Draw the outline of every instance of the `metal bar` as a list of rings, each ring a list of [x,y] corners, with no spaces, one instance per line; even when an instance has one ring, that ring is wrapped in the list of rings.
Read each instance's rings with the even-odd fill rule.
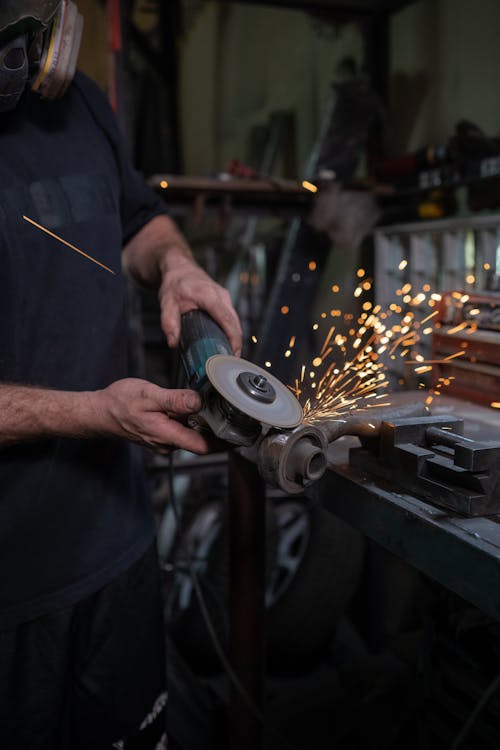
[[[235,453],[231,453],[229,469],[229,550],[230,612],[230,654],[232,666],[245,689],[252,705],[241,694],[235,686],[231,686],[229,726],[229,750],[260,750],[263,742],[263,726],[259,718],[263,711],[264,693],[264,659],[265,639],[264,630],[265,606],[265,487],[256,467]]]

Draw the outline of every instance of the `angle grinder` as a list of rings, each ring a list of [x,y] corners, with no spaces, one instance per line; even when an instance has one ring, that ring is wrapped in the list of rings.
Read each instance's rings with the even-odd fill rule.
[[[238,448],[242,454],[256,463],[265,479],[292,494],[303,491],[304,487],[319,478],[326,468],[326,439],[316,427],[302,424],[303,416],[302,407],[292,392],[273,375],[251,362],[234,356],[227,338],[222,330],[208,314],[200,310],[192,310],[181,317],[180,353],[189,386],[200,393],[204,404],[199,416],[216,436]]]

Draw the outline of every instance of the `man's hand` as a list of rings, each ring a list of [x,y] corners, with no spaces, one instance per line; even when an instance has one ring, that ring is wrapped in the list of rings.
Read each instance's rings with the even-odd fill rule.
[[[241,355],[242,341],[242,335],[239,320],[230,298],[229,292],[211,279],[199,266],[188,261],[177,263],[171,270],[165,270],[159,292],[162,328],[167,338],[169,346],[175,347],[179,344],[181,315],[191,310],[201,308],[208,312],[211,316],[221,327],[227,335],[232,349],[236,356]]]
[[[165,389],[143,380],[130,378],[115,382],[101,391],[88,393],[89,402],[95,415],[94,422],[99,433],[122,438],[144,445],[160,452],[166,452],[171,449],[180,448],[199,454],[207,453],[210,445],[201,434],[183,424],[179,421],[199,411],[202,404],[199,396],[195,391],[179,389],[175,390]]]
[[[236,355],[241,354],[242,336],[239,320],[227,291],[213,280],[196,264],[186,241],[172,220],[166,216],[156,216],[130,240],[123,252],[124,267],[138,280],[149,285],[156,285],[160,288],[159,295],[163,330],[170,346],[178,346],[180,331],[180,315],[194,309],[202,309],[209,313],[225,332]]]

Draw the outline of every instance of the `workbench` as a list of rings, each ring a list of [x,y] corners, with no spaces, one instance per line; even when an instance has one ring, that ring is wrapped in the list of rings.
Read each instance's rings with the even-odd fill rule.
[[[320,484],[312,492],[320,494],[324,507],[388,550],[496,619],[500,619],[500,516],[467,518],[438,507],[402,491],[385,480],[375,478],[348,465],[348,449],[359,444],[357,438],[343,437],[331,444],[329,451],[329,468]],[[465,419],[465,435],[476,440],[500,441],[500,411],[443,396],[431,408],[433,415],[448,414]]]

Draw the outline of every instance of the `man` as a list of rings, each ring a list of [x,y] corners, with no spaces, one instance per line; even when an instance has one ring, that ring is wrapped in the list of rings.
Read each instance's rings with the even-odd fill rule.
[[[165,212],[164,205],[144,184],[125,158],[113,117],[101,92],[81,74],[71,83],[79,31],[79,14],[70,0],[28,0],[12,3],[0,4],[0,715],[0,747],[30,750],[166,747],[162,717],[165,703],[161,616],[152,516],[144,487],[137,444],[164,451],[178,447],[202,454],[209,449],[204,437],[184,424],[185,417],[201,408],[198,394],[188,390],[167,390],[142,380],[127,378],[124,283],[119,270],[121,248],[126,269],[142,283],[158,285],[163,329],[171,347],[178,345],[181,313],[197,307],[206,309],[225,330],[236,353],[241,349],[241,329],[228,295],[195,264],[187,244]],[[68,249],[21,217],[30,217],[117,273],[113,274]]]

